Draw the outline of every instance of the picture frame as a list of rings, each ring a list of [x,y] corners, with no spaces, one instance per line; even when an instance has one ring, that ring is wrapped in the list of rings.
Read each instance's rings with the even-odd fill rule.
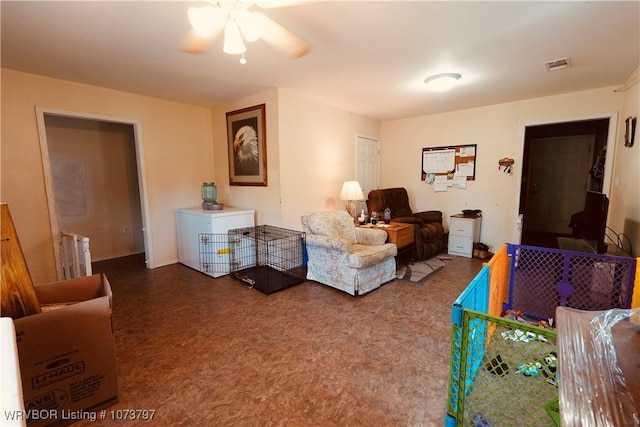
[[[266,109],[265,104],[258,105],[226,113],[229,166],[229,185],[234,186],[268,186],[267,173],[266,126]]]

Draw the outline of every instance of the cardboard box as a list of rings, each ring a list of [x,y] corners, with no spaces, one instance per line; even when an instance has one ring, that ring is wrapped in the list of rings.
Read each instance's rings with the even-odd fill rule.
[[[112,294],[110,285],[104,274],[85,277],[35,286],[37,296],[41,305],[58,306],[56,309],[14,320],[21,374],[26,418],[28,427],[59,425],[67,425],[82,419],[91,419],[97,410],[115,404],[118,400],[118,390],[115,353],[112,325]]]

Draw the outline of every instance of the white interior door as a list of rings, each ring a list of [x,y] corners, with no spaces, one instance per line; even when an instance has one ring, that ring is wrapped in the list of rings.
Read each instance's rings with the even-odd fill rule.
[[[356,137],[356,179],[360,184],[366,199],[370,190],[380,188],[380,140],[376,138],[357,134]],[[362,209],[366,209],[366,203],[360,202],[357,207],[358,214]]]

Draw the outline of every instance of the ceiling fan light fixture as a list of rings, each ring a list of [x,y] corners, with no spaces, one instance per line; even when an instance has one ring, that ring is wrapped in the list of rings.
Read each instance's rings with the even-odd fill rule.
[[[188,8],[188,17],[192,28],[184,39],[181,50],[190,54],[203,53],[212,40],[223,34],[223,52],[232,55],[241,55],[247,51],[245,42],[253,42],[261,39],[270,45],[291,58],[298,58],[307,54],[312,48],[305,40],[276,22],[263,13],[247,10],[258,1],[244,0],[206,0],[211,4],[206,6]],[[285,0],[272,0],[273,5],[282,6],[288,2]],[[240,63],[245,63],[246,59],[242,57]],[[257,6],[265,7],[263,2]]]
[[[249,42],[253,42],[259,39],[262,34],[263,22],[260,14],[248,11],[245,8],[237,11],[233,12],[233,18],[236,22],[245,40]]]
[[[188,19],[194,31],[204,38],[211,36],[211,35],[215,29],[216,25],[215,25],[219,15],[218,9],[217,9],[212,6],[204,6],[202,7],[192,7],[188,8]]]
[[[246,50],[241,32],[237,24],[233,19],[229,19],[225,25],[224,36],[224,43],[223,50],[225,53],[234,55],[237,54],[243,54]]]
[[[430,90],[440,92],[444,92],[449,90],[453,88],[453,87],[461,77],[461,75],[457,73],[442,73],[435,75],[431,76],[425,79],[424,82]]]

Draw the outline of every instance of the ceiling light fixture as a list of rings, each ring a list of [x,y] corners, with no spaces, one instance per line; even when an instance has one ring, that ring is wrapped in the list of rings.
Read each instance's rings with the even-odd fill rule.
[[[211,37],[217,27],[224,24],[224,37],[223,52],[233,55],[242,55],[240,61],[243,65],[246,61],[244,54],[247,50],[245,45],[245,41],[250,42],[256,41],[260,38],[263,26],[263,15],[254,13],[247,10],[252,4],[251,2],[235,1],[228,1],[226,2],[219,2],[217,7],[212,6],[196,7],[192,7],[188,9],[188,17],[192,27],[201,37],[206,38]]]
[[[440,92],[444,92],[450,90],[456,83],[461,77],[461,75],[457,73],[444,73],[435,75],[425,78],[424,82],[430,90]]]

